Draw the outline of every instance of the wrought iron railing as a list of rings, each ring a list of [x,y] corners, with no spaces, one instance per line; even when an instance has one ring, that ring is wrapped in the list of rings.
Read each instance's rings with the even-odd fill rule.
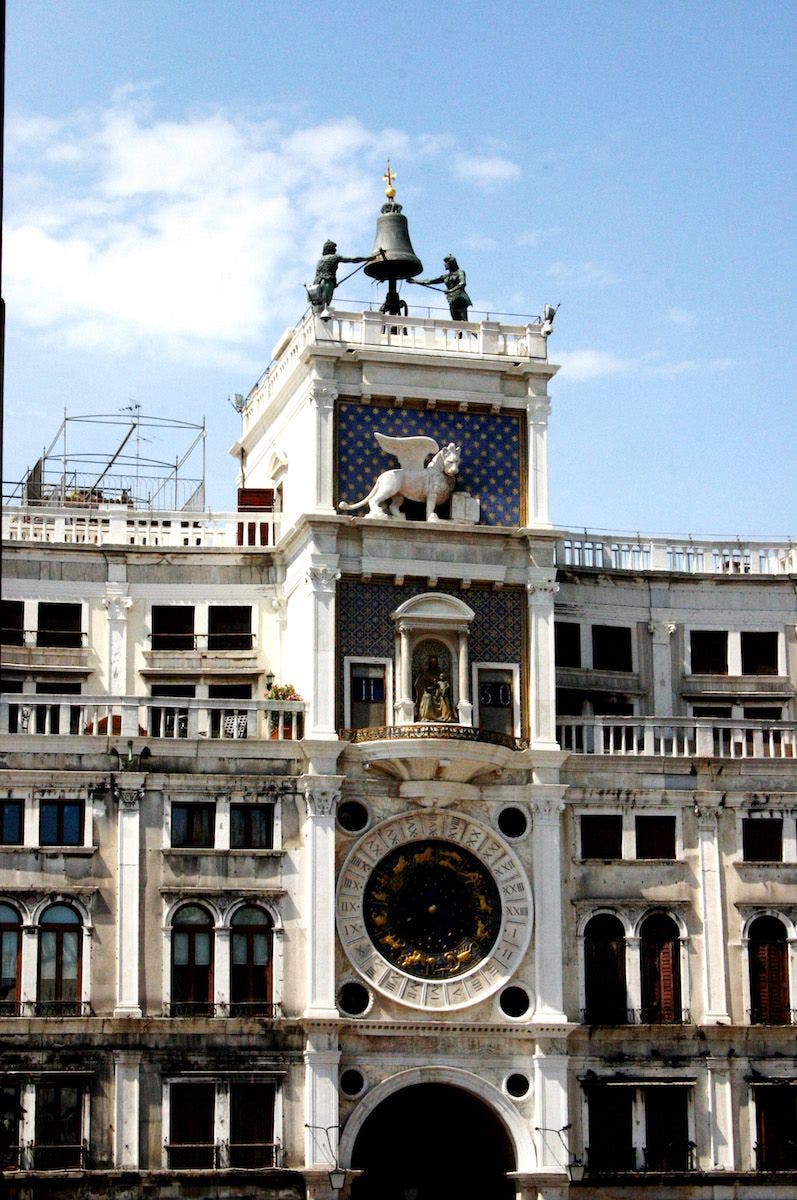
[[[416,724],[384,726],[339,730],[340,737],[353,743],[363,743],[381,740],[418,740],[437,739],[485,743],[504,747],[513,750],[524,750],[528,748],[528,741],[492,730],[445,723],[420,723]]]
[[[220,1007],[211,1001],[201,1000],[191,1001],[171,1001],[166,1007],[166,1015],[175,1018],[189,1018],[214,1017],[218,1015],[224,1015],[219,1011]]]
[[[797,1024],[797,1009],[792,1009],[786,1004],[780,1004],[773,1002],[765,1006],[754,1006],[747,1010],[747,1019],[750,1024],[779,1026]]]
[[[608,1141],[597,1148],[585,1147],[587,1173],[591,1176],[608,1176],[617,1174],[674,1173],[692,1172],[696,1170],[696,1144],[689,1140],[673,1139],[656,1147],[623,1145],[617,1140]]]
[[[257,1169],[261,1168],[278,1167],[282,1165],[282,1150],[280,1142],[180,1142],[166,1141],[164,1145],[167,1155],[167,1161],[169,1169],[182,1170],[240,1168]]]
[[[280,1003],[257,1000],[249,1001],[231,1001],[224,1008],[224,1015],[234,1018],[248,1018],[266,1020],[275,1020],[280,1018],[282,1014]]]
[[[36,1142],[32,1147],[32,1161],[34,1170],[56,1170],[85,1169],[88,1164],[88,1147],[85,1141],[77,1144],[51,1144]]]
[[[33,1015],[42,1018],[85,1017],[92,1015],[90,1005],[87,1001],[73,1000],[52,1000],[48,1001],[36,1001],[33,1007]]]

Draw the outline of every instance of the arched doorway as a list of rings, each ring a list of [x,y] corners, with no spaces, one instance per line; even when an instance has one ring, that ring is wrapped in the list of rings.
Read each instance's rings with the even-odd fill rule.
[[[354,1144],[351,1166],[364,1172],[352,1187],[352,1200],[514,1200],[516,1185],[505,1176],[516,1169],[514,1150],[506,1127],[484,1102],[464,1089],[442,1083],[421,1083],[406,1087],[387,1097],[365,1120]]]

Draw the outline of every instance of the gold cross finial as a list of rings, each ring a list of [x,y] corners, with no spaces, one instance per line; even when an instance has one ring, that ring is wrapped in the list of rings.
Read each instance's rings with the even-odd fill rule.
[[[385,191],[387,198],[391,200],[395,197],[396,191],[393,186],[393,182],[396,177],[394,173],[391,170],[390,161],[388,158],[386,172],[383,177],[387,184]]]

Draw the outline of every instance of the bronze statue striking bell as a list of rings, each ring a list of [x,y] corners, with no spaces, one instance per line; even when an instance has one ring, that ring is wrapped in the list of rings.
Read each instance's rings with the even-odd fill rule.
[[[407,280],[421,273],[423,268],[412,247],[409,236],[407,218],[402,212],[402,205],[395,203],[386,203],[382,208],[377,224],[373,254],[378,256],[367,263],[363,270],[366,275],[381,282],[394,282],[398,280]]]

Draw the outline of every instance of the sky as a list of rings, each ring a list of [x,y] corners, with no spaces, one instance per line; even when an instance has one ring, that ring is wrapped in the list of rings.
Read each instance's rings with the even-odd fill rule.
[[[441,3],[437,0],[316,5],[250,0],[7,0],[3,292],[6,303],[4,480],[18,480],[56,433],[63,413],[116,413],[135,403],[143,413],[207,423],[208,499],[216,511],[234,508],[235,462],[226,454],[240,427],[228,396],[247,392],[268,364],[277,337],[300,318],[323,240],[336,237],[341,254],[370,254],[389,155],[416,252],[430,275],[452,251],[466,271],[475,310],[536,315],[546,302],[561,303],[548,353],[562,368],[553,381],[549,448],[551,519],[562,528],[703,535],[780,536],[797,533],[797,423],[794,402],[794,46],[797,6],[776,2],[675,2]],[[337,294],[354,302],[375,300],[377,287],[359,273]],[[409,306],[429,303],[429,293],[407,287]]]

